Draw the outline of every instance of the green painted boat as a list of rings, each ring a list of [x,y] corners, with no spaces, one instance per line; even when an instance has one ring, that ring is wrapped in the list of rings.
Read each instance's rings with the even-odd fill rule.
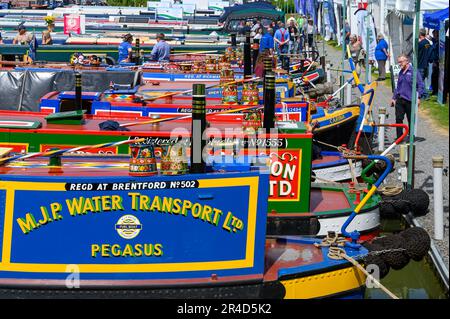
[[[79,52],[89,55],[105,55],[110,57],[117,61],[118,57],[118,45],[54,45],[50,46],[39,46],[36,53],[36,61],[59,62],[69,62],[72,54]],[[217,50],[217,53],[223,53],[228,45],[219,45],[203,44],[201,45],[172,45],[172,53],[187,53]],[[0,45],[0,60],[14,60],[16,55],[20,58],[28,52],[30,46],[24,45]],[[139,48],[144,50],[144,54],[149,54],[153,47],[144,45]]]

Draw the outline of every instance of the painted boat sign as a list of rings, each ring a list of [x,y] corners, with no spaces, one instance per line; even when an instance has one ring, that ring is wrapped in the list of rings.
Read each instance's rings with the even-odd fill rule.
[[[15,176],[5,175],[0,185],[1,199],[0,203],[1,237],[0,284],[3,279],[55,279],[63,284],[69,267],[77,266],[81,280],[169,280],[201,278],[210,278],[212,274],[223,276],[262,276],[264,269],[264,254],[268,185],[268,175],[257,172],[240,173],[230,173],[140,178],[118,177],[83,177],[79,178]]]

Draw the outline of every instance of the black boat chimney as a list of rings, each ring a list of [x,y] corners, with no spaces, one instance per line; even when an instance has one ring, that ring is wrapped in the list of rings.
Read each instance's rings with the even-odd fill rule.
[[[232,33],[230,34],[231,38],[231,47],[236,48],[237,46],[237,44],[236,33]]]
[[[252,46],[253,54],[252,58],[253,60],[252,65],[253,69],[253,73],[254,73],[254,69],[256,65],[257,58],[259,54],[259,43],[260,43],[259,39],[255,39],[254,37],[253,42],[253,48]]]
[[[81,110],[82,108],[82,90],[81,73],[77,72],[75,74],[75,105],[77,110]]]
[[[246,41],[244,44],[244,78],[247,78],[252,76],[252,71],[251,52],[251,47],[250,43]]]
[[[273,65],[272,58],[270,57],[265,57],[264,60],[264,75],[265,75],[270,72],[272,72],[272,63]]]
[[[135,45],[136,51],[134,59],[136,65],[139,65],[140,63],[140,40],[141,39],[137,38],[135,40]]]
[[[275,127],[275,101],[276,97],[275,84],[275,74],[271,71],[266,73],[264,79],[264,121],[263,123],[266,133],[269,133],[271,129]]]
[[[206,129],[206,111],[205,88],[205,84],[193,84],[192,103],[192,119],[191,142],[191,149],[190,160],[191,164],[190,169],[190,173],[205,173],[206,165],[202,155],[203,155],[203,151],[206,145],[206,140],[202,138],[203,134]]]
[[[251,39],[250,32],[246,32],[245,36],[246,38],[245,44],[246,43],[251,44]]]

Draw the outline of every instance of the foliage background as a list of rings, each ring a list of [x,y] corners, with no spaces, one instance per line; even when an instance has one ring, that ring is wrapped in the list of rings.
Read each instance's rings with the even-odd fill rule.
[[[148,0],[107,0],[108,5],[113,6],[141,6],[146,7],[147,3]],[[295,9],[294,0],[272,0],[271,2],[281,10],[282,10],[286,13],[295,13]],[[152,1],[158,1],[156,0],[149,0]]]

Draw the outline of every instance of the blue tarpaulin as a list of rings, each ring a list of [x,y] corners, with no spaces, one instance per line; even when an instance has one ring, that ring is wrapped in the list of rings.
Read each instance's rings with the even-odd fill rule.
[[[423,17],[423,26],[427,28],[438,30],[440,29],[440,21],[442,21],[449,18],[449,8],[447,8],[442,10],[430,13],[425,13]]]

